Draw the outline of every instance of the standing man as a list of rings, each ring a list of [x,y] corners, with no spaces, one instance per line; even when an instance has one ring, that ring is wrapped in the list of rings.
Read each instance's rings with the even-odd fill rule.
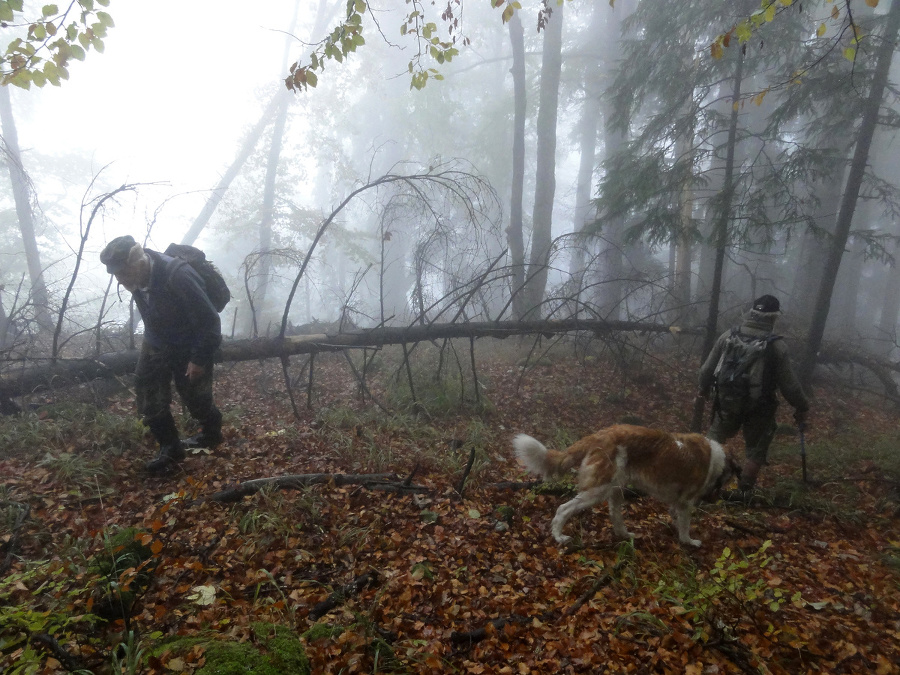
[[[114,238],[101,253],[100,260],[121,285],[131,292],[144,323],[144,339],[136,370],[137,410],[159,444],[158,456],[145,465],[149,473],[165,473],[185,457],[185,447],[213,447],[222,442],[222,416],[213,399],[213,356],[221,342],[221,326],[218,312],[210,302],[203,279],[191,266],[166,255],[142,247],[129,235]],[[191,414],[201,425],[201,432],[182,441],[170,408],[172,400],[171,385],[173,379],[179,395]]]
[[[781,337],[774,334],[774,324],[781,313],[779,300],[769,294],[754,300],[749,316],[741,325],[721,334],[701,368],[699,375],[700,397],[707,398],[714,389],[713,417],[707,437],[722,443],[742,430],[745,443],[745,461],[738,487],[745,494],[753,489],[762,466],[766,465],[768,449],[777,428],[775,415],[778,404],[776,392],[780,393],[795,410],[794,417],[801,432],[805,426],[809,403],[791,366],[787,347]]]

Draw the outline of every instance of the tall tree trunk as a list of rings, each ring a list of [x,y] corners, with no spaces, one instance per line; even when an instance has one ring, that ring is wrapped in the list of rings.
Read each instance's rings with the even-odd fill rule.
[[[235,159],[226,171],[210,194],[205,205],[181,240],[182,244],[193,245],[212,216],[233,181],[237,176],[256,146],[263,133],[277,115],[280,108],[285,105],[290,97],[290,93],[282,87],[270,101],[260,118],[248,134],[239,150]]]
[[[691,166],[680,192],[680,220],[679,227],[673,234],[673,247],[675,254],[675,266],[670,272],[674,274],[673,282],[673,302],[675,309],[672,320],[684,323],[690,313],[691,293],[691,279],[693,215],[694,199],[692,181],[694,170],[694,131],[692,126],[679,139],[677,145],[677,161],[686,161]]]
[[[10,331],[10,319],[3,305],[2,299],[2,295],[0,295],[0,351],[6,350],[7,344],[7,337]]]
[[[797,263],[790,298],[790,309],[792,320],[807,329],[811,324],[816,290],[821,285],[822,275],[821,261],[826,258],[828,250],[827,240],[824,235],[806,231],[801,237]],[[819,202],[813,215],[818,227],[831,234],[835,216],[840,206],[841,188],[847,171],[841,169],[816,186],[816,192]]]
[[[721,196],[715,218],[712,235],[715,248],[715,260],[702,355],[702,361],[709,354],[718,336],[718,319],[723,270],[726,250],[729,244],[728,227],[731,214],[731,207],[734,195],[734,169],[737,138],[738,114],[743,74],[743,53],[737,49],[735,71],[732,94],[732,105],[726,150],[726,157]]]
[[[877,51],[876,64],[871,88],[864,107],[853,156],[850,166],[836,222],[833,242],[823,268],[823,275],[814,306],[812,321],[798,373],[801,382],[808,385],[811,380],[829,312],[831,299],[859,196],[885,90],[900,24],[900,0],[894,0],[888,12],[881,43]]]
[[[509,30],[513,59],[511,71],[514,89],[514,111],[511,196],[510,205],[510,220],[507,235],[513,274],[512,290],[513,296],[513,312],[516,319],[524,318],[526,309],[523,291],[525,282],[525,263],[523,221],[523,201],[525,158],[526,86],[525,77],[524,30],[517,11],[509,22]]]
[[[624,215],[604,221],[602,228],[602,271],[599,278],[604,282],[599,286],[596,303],[605,317],[611,320],[620,319],[623,315],[625,255],[624,231],[625,227]],[[612,8],[603,7],[606,18],[606,28],[605,37],[602,41],[604,71],[609,72],[623,65],[619,63],[620,45],[623,38],[622,20],[635,10],[633,0],[620,1]],[[621,151],[626,139],[624,132],[615,131],[606,123],[603,134],[603,159],[608,160]],[[608,122],[612,116],[610,110],[612,105],[603,105],[604,119]]]
[[[194,243],[212,216],[230,186],[251,154],[268,125],[277,117],[281,108],[288,105],[292,97],[290,92],[279,82],[279,89],[270,101],[260,118],[251,130],[241,147],[235,159],[212,191],[206,203],[192,225],[183,237],[181,243],[190,245]],[[317,19],[312,35],[319,35],[322,31],[330,11],[325,0],[320,0],[317,12]],[[293,37],[287,36],[285,43],[285,55],[284,62],[288,61],[288,51],[293,44]],[[296,25],[300,5],[299,0],[295,7],[292,26]]]
[[[573,230],[575,234],[570,262],[570,274],[573,284],[573,290],[580,296],[582,292],[587,245],[583,235],[586,225],[593,221],[594,209],[591,200],[594,182],[598,125],[601,117],[602,81],[604,63],[602,46],[610,41],[610,36],[605,40],[596,38],[603,34],[608,8],[600,3],[594,3],[584,51],[588,60],[585,70],[583,93],[582,115],[579,124],[579,132],[580,160],[576,183],[575,204]]]
[[[861,277],[865,260],[865,244],[857,237],[850,236],[848,240],[848,248],[839,270],[835,286],[836,290],[832,299],[833,303],[826,325],[826,334],[839,341],[849,341],[861,338],[865,332],[865,327],[858,323],[858,305],[860,298]]]
[[[543,51],[537,124],[537,141],[535,191],[533,214],[531,245],[526,285],[526,312],[534,312],[534,316],[540,316],[539,307],[543,299],[547,281],[552,231],[552,215],[555,192],[555,160],[557,140],[557,128],[563,20],[563,5],[553,6],[552,12],[544,27]]]
[[[43,269],[37,244],[30,196],[29,181],[22,161],[15,122],[13,115],[8,86],[0,86],[0,125],[6,150],[6,161],[8,166],[18,222],[22,238],[31,285],[30,297],[35,307],[35,318],[41,331],[52,330],[53,324],[50,316],[49,299],[43,274]]]
[[[278,168],[288,111],[287,101],[278,111],[273,129],[271,142],[268,153],[262,205],[259,228],[259,250],[260,254],[258,283],[255,292],[255,305],[257,313],[264,314],[267,294],[270,280],[271,258],[276,182]]]
[[[878,326],[878,330],[883,346],[879,350],[881,356],[889,357],[897,344],[897,326],[900,315],[900,245],[895,245],[893,250],[894,264],[888,267],[884,287],[883,298]]]

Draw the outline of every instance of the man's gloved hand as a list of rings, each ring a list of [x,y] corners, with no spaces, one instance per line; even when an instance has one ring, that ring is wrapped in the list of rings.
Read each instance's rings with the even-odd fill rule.
[[[796,424],[798,428],[801,432],[805,430],[807,426],[807,411],[795,410],[794,415],[794,419]]]

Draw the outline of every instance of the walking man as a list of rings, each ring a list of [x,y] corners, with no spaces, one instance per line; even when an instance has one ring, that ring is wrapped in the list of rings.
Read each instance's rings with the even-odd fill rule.
[[[129,235],[114,238],[101,253],[100,260],[121,285],[131,292],[144,323],[144,338],[136,370],[136,388],[138,413],[160,445],[157,457],[146,464],[147,471],[156,474],[167,472],[185,457],[185,447],[213,447],[222,442],[222,416],[213,399],[213,356],[221,342],[221,327],[219,314],[208,297],[203,279],[191,266],[166,255],[142,247]],[[182,441],[170,408],[172,400],[171,384],[173,380],[179,395],[191,414],[201,425],[201,432]]]
[[[745,461],[738,487],[745,494],[754,489],[760,469],[766,464],[769,446],[774,437],[777,426],[775,414],[778,404],[777,391],[795,408],[794,417],[801,432],[805,426],[809,402],[791,367],[788,350],[783,340],[773,332],[775,323],[781,313],[778,299],[770,295],[764,295],[754,301],[748,316],[739,327],[731,329],[720,336],[701,368],[699,375],[700,396],[706,398],[714,390],[713,417],[708,434],[710,439],[723,443],[742,430],[745,443]]]

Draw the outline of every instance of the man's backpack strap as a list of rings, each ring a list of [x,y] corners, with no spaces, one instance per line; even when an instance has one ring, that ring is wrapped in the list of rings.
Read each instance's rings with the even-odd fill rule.
[[[185,260],[177,257],[172,257],[172,260],[167,263],[166,274],[165,276],[166,280],[166,286],[170,291],[174,291],[175,289],[172,284],[173,277],[182,266],[191,264]]]
[[[771,334],[766,337],[766,347],[763,356],[764,361],[763,365],[762,382],[761,381],[763,397],[769,393],[773,394],[776,387],[775,361],[771,356],[770,346],[777,341],[784,338],[780,335]]]

